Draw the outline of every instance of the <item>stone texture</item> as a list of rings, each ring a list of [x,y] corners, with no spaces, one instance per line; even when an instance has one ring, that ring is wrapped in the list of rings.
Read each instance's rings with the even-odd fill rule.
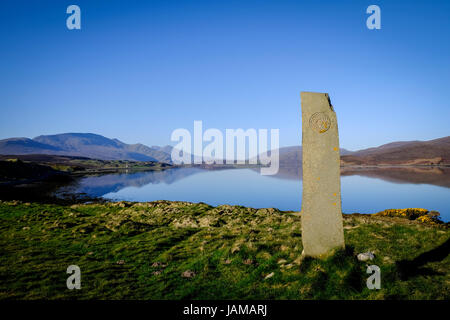
[[[373,253],[371,252],[363,252],[365,253],[361,253],[357,255],[357,259],[360,261],[365,262],[363,261],[373,260],[375,257]]]
[[[302,123],[303,171],[303,190],[301,219],[302,225],[303,256],[319,257],[324,256],[336,248],[341,248],[345,246],[344,242],[343,223],[341,207],[340,176],[340,157],[337,118],[327,93],[301,92]]]

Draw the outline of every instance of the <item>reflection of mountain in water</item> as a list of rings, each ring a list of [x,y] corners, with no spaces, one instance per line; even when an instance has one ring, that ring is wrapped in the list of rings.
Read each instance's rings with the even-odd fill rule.
[[[199,168],[173,168],[160,171],[152,171],[123,174],[111,174],[99,176],[83,178],[83,179],[79,181],[76,192],[85,193],[91,196],[99,197],[111,192],[116,192],[127,187],[141,187],[148,184],[158,184],[160,183],[171,184],[190,175],[206,171]]]
[[[113,174],[84,178],[79,181],[75,191],[81,193],[85,193],[91,196],[100,197],[108,193],[115,192],[127,187],[141,187],[148,184],[160,184],[158,183],[170,184],[189,176],[203,172],[209,171],[201,168],[173,168],[160,171],[152,171],[124,174]],[[450,168],[424,167],[341,167],[341,176],[347,176],[356,175],[376,178],[395,183],[428,184],[450,188]],[[299,180],[302,176],[302,171],[301,167],[287,167],[279,169],[278,174],[270,177],[281,179]],[[226,170],[238,170],[236,169],[223,169]],[[252,170],[259,171],[259,169],[253,169]]]
[[[344,176],[353,175],[357,175],[381,179],[387,181],[397,183],[426,184],[440,186],[450,188],[450,168],[442,167],[387,167],[359,168],[345,167],[341,169],[341,174]]]
[[[341,176],[347,176],[356,175],[376,178],[395,183],[428,184],[450,188],[450,168],[446,167],[341,167]],[[293,180],[302,179],[302,167],[284,167],[279,169],[278,174],[270,177],[285,179],[289,179]]]

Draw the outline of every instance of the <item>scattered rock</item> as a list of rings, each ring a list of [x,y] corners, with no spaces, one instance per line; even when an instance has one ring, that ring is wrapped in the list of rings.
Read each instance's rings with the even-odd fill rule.
[[[199,226],[199,225],[195,219],[190,217],[184,217],[179,219],[175,218],[172,222],[171,225],[172,225],[177,228],[198,228]]]
[[[92,255],[94,252],[91,251],[86,254],[88,255]]]
[[[244,241],[241,239],[240,239],[236,241],[233,245],[231,249],[231,253],[234,254],[236,252],[240,251],[240,248]]]
[[[383,258],[383,261],[388,264],[391,264],[395,262],[390,258],[391,257],[386,256]]]
[[[226,264],[231,264],[231,260],[229,259],[227,259],[223,262]]]
[[[155,271],[151,273],[156,276],[157,275],[159,275],[163,272],[161,270],[157,270],[159,271]]]
[[[365,262],[363,261],[373,260],[375,256],[374,255],[372,252],[363,252],[365,253],[361,253],[357,255],[357,260]]]
[[[180,275],[184,278],[191,278],[195,277],[196,274],[194,274],[196,273],[190,270],[187,270],[185,271]]]
[[[266,252],[262,252],[261,254],[260,252],[260,257],[265,260],[269,260],[272,256],[270,253]]]
[[[272,272],[266,276],[265,279],[265,280],[270,278],[274,276],[274,272]]]
[[[259,209],[258,212],[259,213],[267,215],[272,215],[276,212],[279,212],[279,210],[274,208],[261,208],[263,209]]]
[[[132,206],[130,205],[132,204],[124,201],[120,201],[122,202],[118,202],[117,205],[118,206],[123,208],[128,207]]]
[[[165,264],[161,262],[154,262],[152,265],[152,267],[158,267],[163,268],[167,267],[167,264]]]
[[[253,264],[253,260],[249,259],[247,259],[242,262],[246,265],[249,265]]]
[[[126,263],[125,262],[124,260],[120,260],[116,262],[118,265],[122,265]]]

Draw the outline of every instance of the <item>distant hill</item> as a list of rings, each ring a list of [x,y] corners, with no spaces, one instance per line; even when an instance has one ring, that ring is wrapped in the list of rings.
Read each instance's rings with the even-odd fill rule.
[[[341,161],[343,165],[443,165],[447,166],[450,165],[450,136],[442,138],[426,141],[413,141],[395,142],[383,145],[378,147],[361,150],[352,153],[341,157]]]
[[[146,161],[154,161],[170,163],[171,161],[170,153],[171,147],[149,147],[142,144],[126,144],[117,139],[110,139],[100,135],[89,133],[65,133],[63,134],[39,136],[33,139],[25,138],[13,138],[0,140],[0,154],[16,155],[33,154],[44,154],[59,155],[76,156],[92,158],[104,160],[123,160]]]
[[[279,151],[280,167],[284,168],[288,168],[301,166],[302,160],[302,147],[300,146],[291,146],[289,147],[283,147],[279,149]],[[352,152],[348,150],[341,148],[340,151],[341,156],[344,155],[351,154]]]
[[[169,146],[162,147],[158,146],[149,147],[142,144],[127,144],[117,139],[110,139],[97,134],[87,133],[66,133],[62,134],[39,136],[33,139],[23,138],[13,138],[0,140],[0,154],[9,155],[44,154],[85,157],[103,160],[121,160],[171,162],[171,152],[173,147]],[[377,147],[352,152],[341,148],[341,164],[345,166],[355,165],[445,165],[450,167],[450,136],[428,141],[409,141],[393,142]],[[280,162],[280,168],[295,168],[301,166],[302,156],[302,146],[292,146],[279,148]]]
[[[342,165],[436,165],[450,165],[450,136],[442,138],[428,141],[406,141],[389,143],[378,147],[355,151],[351,151],[344,149],[340,150]],[[302,162],[302,146],[291,146],[285,147],[279,149],[280,168],[293,168],[300,167]]]

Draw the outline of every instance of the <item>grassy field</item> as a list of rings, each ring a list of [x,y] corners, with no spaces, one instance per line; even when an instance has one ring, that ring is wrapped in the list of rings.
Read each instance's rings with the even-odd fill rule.
[[[298,213],[282,212],[275,209],[255,209],[228,205],[213,207],[206,204],[160,201],[148,203],[120,203],[60,205],[2,201],[0,205],[0,299],[450,299],[449,254],[450,232],[447,225],[425,220],[413,220],[385,215],[344,215],[346,250],[340,251],[325,260],[299,259],[302,251],[300,218]],[[368,264],[378,265],[381,269],[381,290],[369,290],[366,286]],[[81,290],[69,290],[66,286],[68,265],[78,265],[81,269]],[[356,254],[367,251],[373,251],[376,259],[366,262],[357,261]]]

